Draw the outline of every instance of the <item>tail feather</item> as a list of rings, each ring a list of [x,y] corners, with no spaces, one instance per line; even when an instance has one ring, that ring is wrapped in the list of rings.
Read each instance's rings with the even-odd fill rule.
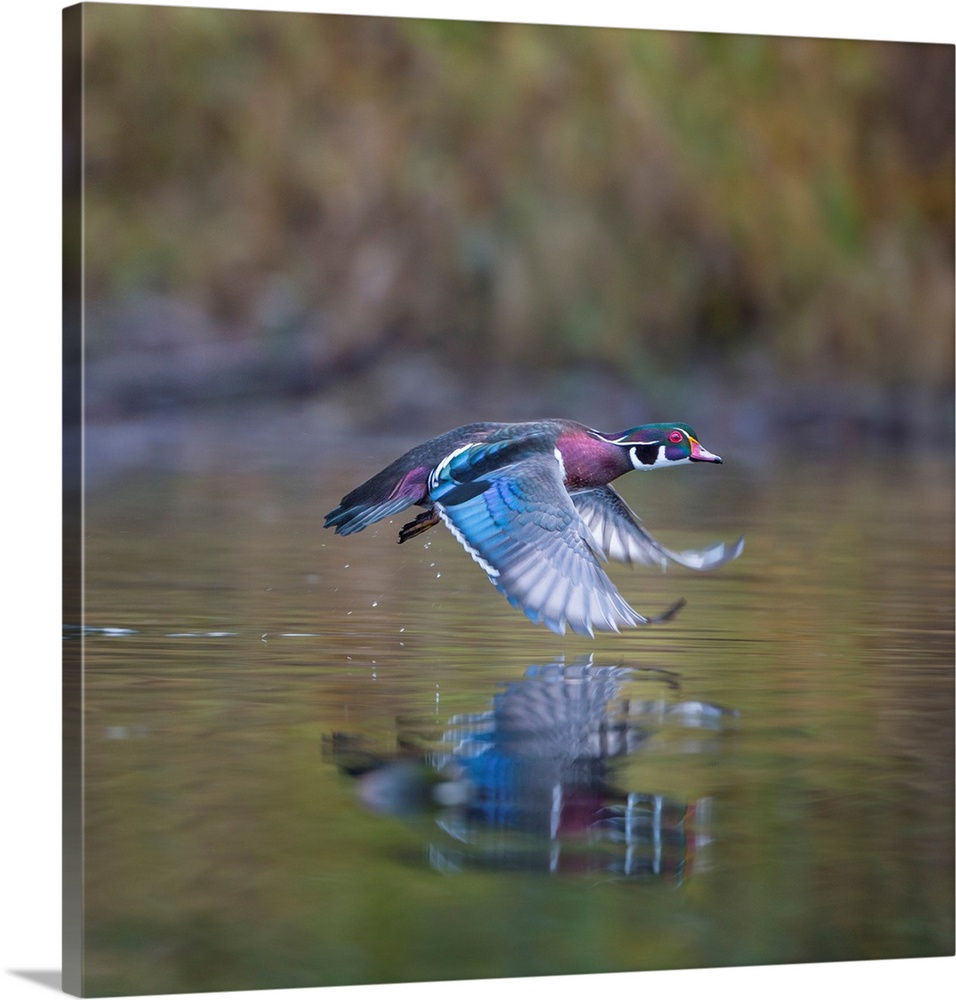
[[[335,534],[348,535],[357,532],[382,519],[404,510],[415,503],[415,499],[399,496],[380,503],[358,503],[346,506],[345,501],[326,515],[324,527],[335,527]]]

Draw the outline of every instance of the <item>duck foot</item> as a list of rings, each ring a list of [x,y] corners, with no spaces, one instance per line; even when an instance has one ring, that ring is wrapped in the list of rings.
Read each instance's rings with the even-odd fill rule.
[[[672,606],[664,612],[656,616],[648,618],[649,624],[658,624],[671,620],[686,603],[686,599],[681,598]]]
[[[422,533],[440,522],[440,518],[433,508],[429,508],[424,511],[413,520],[407,523],[400,529],[398,541],[400,544]]]

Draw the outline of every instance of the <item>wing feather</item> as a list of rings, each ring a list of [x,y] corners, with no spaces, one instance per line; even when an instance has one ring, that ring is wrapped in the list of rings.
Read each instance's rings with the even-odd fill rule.
[[[439,514],[452,533],[487,573],[500,592],[531,619],[563,634],[567,626],[579,633],[593,635],[594,629],[618,630],[622,627],[646,624],[648,620],[628,605],[599,564],[592,535],[564,487],[560,467],[552,448],[542,449],[490,470],[486,461],[473,481],[488,484],[482,491],[455,491],[468,473],[468,454],[459,453],[445,483],[435,483],[431,495]],[[453,503],[442,503],[442,496],[451,496]]]
[[[676,551],[663,546],[644,529],[638,517],[611,486],[573,492],[571,499],[583,522],[589,529],[598,549],[605,558],[666,568],[669,562],[700,571],[712,570],[738,557],[743,549],[744,541],[743,537],[731,544],[719,542],[702,549]]]

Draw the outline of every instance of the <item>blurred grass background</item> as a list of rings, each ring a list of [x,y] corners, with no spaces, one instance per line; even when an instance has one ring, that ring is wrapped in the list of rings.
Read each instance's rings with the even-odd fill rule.
[[[730,406],[739,431],[837,420],[861,430],[950,440],[953,425],[954,255],[954,50],[952,46],[306,14],[88,4],[84,10],[84,135],[66,140],[66,156],[83,162],[87,411],[92,420],[251,398],[331,398],[348,384],[364,386],[345,421],[390,421],[443,404],[474,417],[506,419],[541,406],[572,408],[583,392],[593,405],[616,393],[639,419]],[[360,379],[377,369],[393,394],[386,400]]]

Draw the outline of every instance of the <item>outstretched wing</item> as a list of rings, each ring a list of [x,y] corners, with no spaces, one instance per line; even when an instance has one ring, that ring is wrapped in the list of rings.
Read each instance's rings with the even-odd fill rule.
[[[594,629],[618,631],[621,627],[643,625],[649,622],[626,603],[599,564],[590,534],[563,485],[563,472],[552,446],[542,447],[529,455],[529,441],[523,441],[522,457],[509,460],[507,449],[480,443],[463,448],[433,474],[431,496],[437,511],[455,537],[487,573],[498,590],[532,620],[563,634],[567,625],[575,632],[593,635]]]
[[[743,549],[743,537],[730,545],[720,542],[699,550],[674,551],[660,544],[642,526],[639,519],[615,490],[609,486],[573,492],[570,498],[579,515],[590,531],[600,551],[606,558],[633,563],[659,566],[664,569],[669,561],[694,570],[711,570],[737,558]]]

